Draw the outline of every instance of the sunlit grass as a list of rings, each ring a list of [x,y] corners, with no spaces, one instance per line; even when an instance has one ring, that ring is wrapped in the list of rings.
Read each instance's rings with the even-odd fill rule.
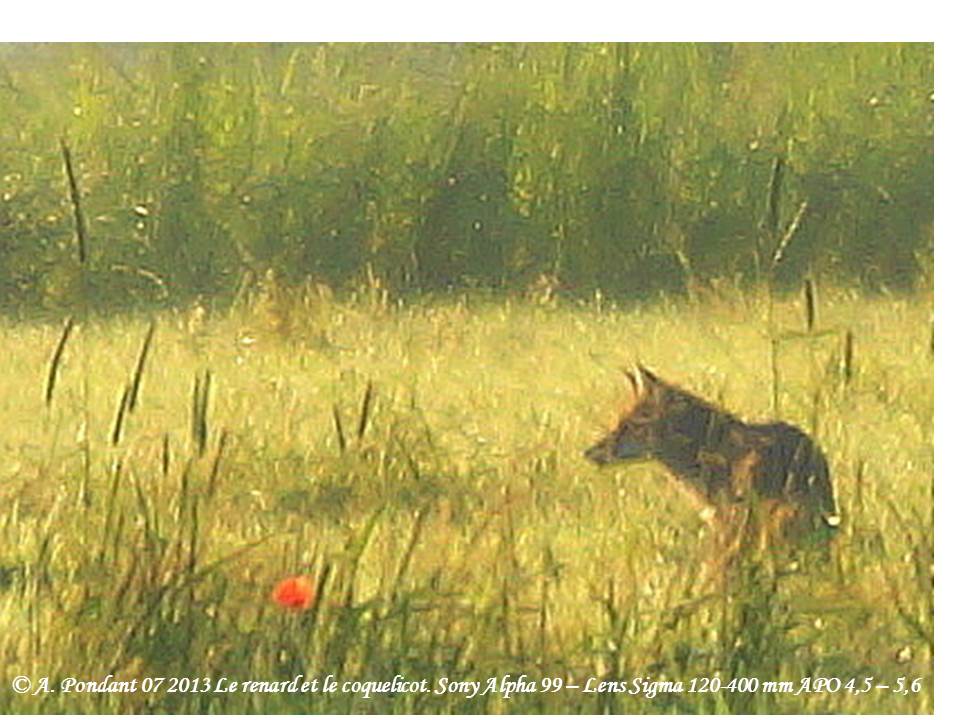
[[[75,328],[62,358],[52,403],[44,405],[48,366],[61,325],[0,325],[7,374],[0,404],[0,710],[16,712],[578,711],[663,712],[929,712],[932,708],[932,410],[931,299],[867,298],[829,289],[821,294],[817,329],[837,332],[784,344],[779,355],[781,416],[814,432],[830,459],[845,524],[830,562],[811,563],[775,583],[746,578],[724,600],[692,583],[709,538],[688,498],[659,466],[627,466],[601,473],[581,459],[582,450],[615,418],[627,396],[619,368],[638,360],[672,380],[750,419],[769,417],[772,408],[766,302],[747,296],[621,309],[607,302],[544,304],[476,296],[396,307],[365,301],[287,307],[161,316],[147,357],[137,407],[126,416],[117,446],[110,443],[120,396],[135,371],[148,320],[95,320]],[[480,679],[503,674],[606,680],[754,677],[799,682],[804,677],[874,678],[875,683],[924,678],[921,693],[722,694],[598,695],[576,693],[464,697],[174,693],[16,696],[6,691],[13,676],[100,679],[109,673],[128,678],[156,676],[268,681],[333,674],[342,679]],[[303,575],[315,578],[319,600],[305,613],[291,613],[270,601],[278,580]],[[210,369],[209,440],[202,456],[190,434],[194,377]],[[773,315],[778,333],[804,329],[800,298],[778,302]],[[845,380],[843,333],[854,337],[853,372]],[[87,443],[91,459],[89,492],[81,492]],[[367,384],[373,388],[363,434],[359,430]]]

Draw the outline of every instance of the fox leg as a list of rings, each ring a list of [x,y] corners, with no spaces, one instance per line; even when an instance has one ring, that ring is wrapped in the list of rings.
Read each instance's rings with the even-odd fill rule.
[[[702,564],[702,581],[711,586],[718,580],[722,583],[726,582],[730,571],[737,563],[743,551],[747,530],[748,517],[745,508],[729,505],[716,507],[711,520],[711,542],[712,548],[708,556],[709,559]]]

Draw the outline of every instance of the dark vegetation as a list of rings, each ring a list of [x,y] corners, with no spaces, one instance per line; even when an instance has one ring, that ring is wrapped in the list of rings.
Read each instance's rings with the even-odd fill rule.
[[[8,45],[0,48],[0,300],[5,308],[60,308],[75,302],[81,283],[59,142],[64,138],[72,149],[91,238],[86,276],[95,308],[181,302],[198,296],[236,297],[271,269],[290,285],[310,279],[341,289],[373,277],[393,294],[467,287],[523,288],[539,281],[578,295],[648,296],[718,283],[753,285],[776,250],[771,220],[797,229],[774,274],[780,287],[793,287],[808,273],[873,289],[906,289],[923,280],[932,263],[933,53],[931,44],[642,44],[438,45]]]

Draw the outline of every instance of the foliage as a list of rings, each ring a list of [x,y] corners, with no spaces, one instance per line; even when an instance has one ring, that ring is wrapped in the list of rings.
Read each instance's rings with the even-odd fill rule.
[[[769,170],[777,156],[785,160],[784,223],[805,200],[810,208],[775,279],[788,286],[810,271],[875,288],[905,288],[915,284],[932,257],[933,46],[918,44],[723,44],[338,45],[6,45],[0,50],[0,302],[8,307],[70,307],[84,291],[72,254],[73,230],[58,147],[61,136],[74,148],[90,228],[91,261],[84,271],[92,305],[104,309],[237,293],[246,277],[260,278],[270,268],[292,285],[309,278],[343,288],[372,272],[393,292],[471,286],[522,287],[545,275],[586,298],[594,291],[643,297],[719,280],[747,284],[757,281],[759,227],[768,199]]]

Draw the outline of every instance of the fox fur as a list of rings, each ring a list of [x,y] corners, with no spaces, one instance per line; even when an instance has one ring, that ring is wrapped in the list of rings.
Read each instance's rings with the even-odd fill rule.
[[[585,458],[601,466],[620,462],[659,461],[701,505],[701,515],[719,531],[728,555],[737,553],[747,541],[763,552],[775,544],[796,544],[810,538],[830,538],[839,523],[827,459],[814,440],[802,430],[785,422],[752,424],[654,375],[651,371],[639,365],[626,373],[633,390],[635,403],[611,432],[585,451]]]

